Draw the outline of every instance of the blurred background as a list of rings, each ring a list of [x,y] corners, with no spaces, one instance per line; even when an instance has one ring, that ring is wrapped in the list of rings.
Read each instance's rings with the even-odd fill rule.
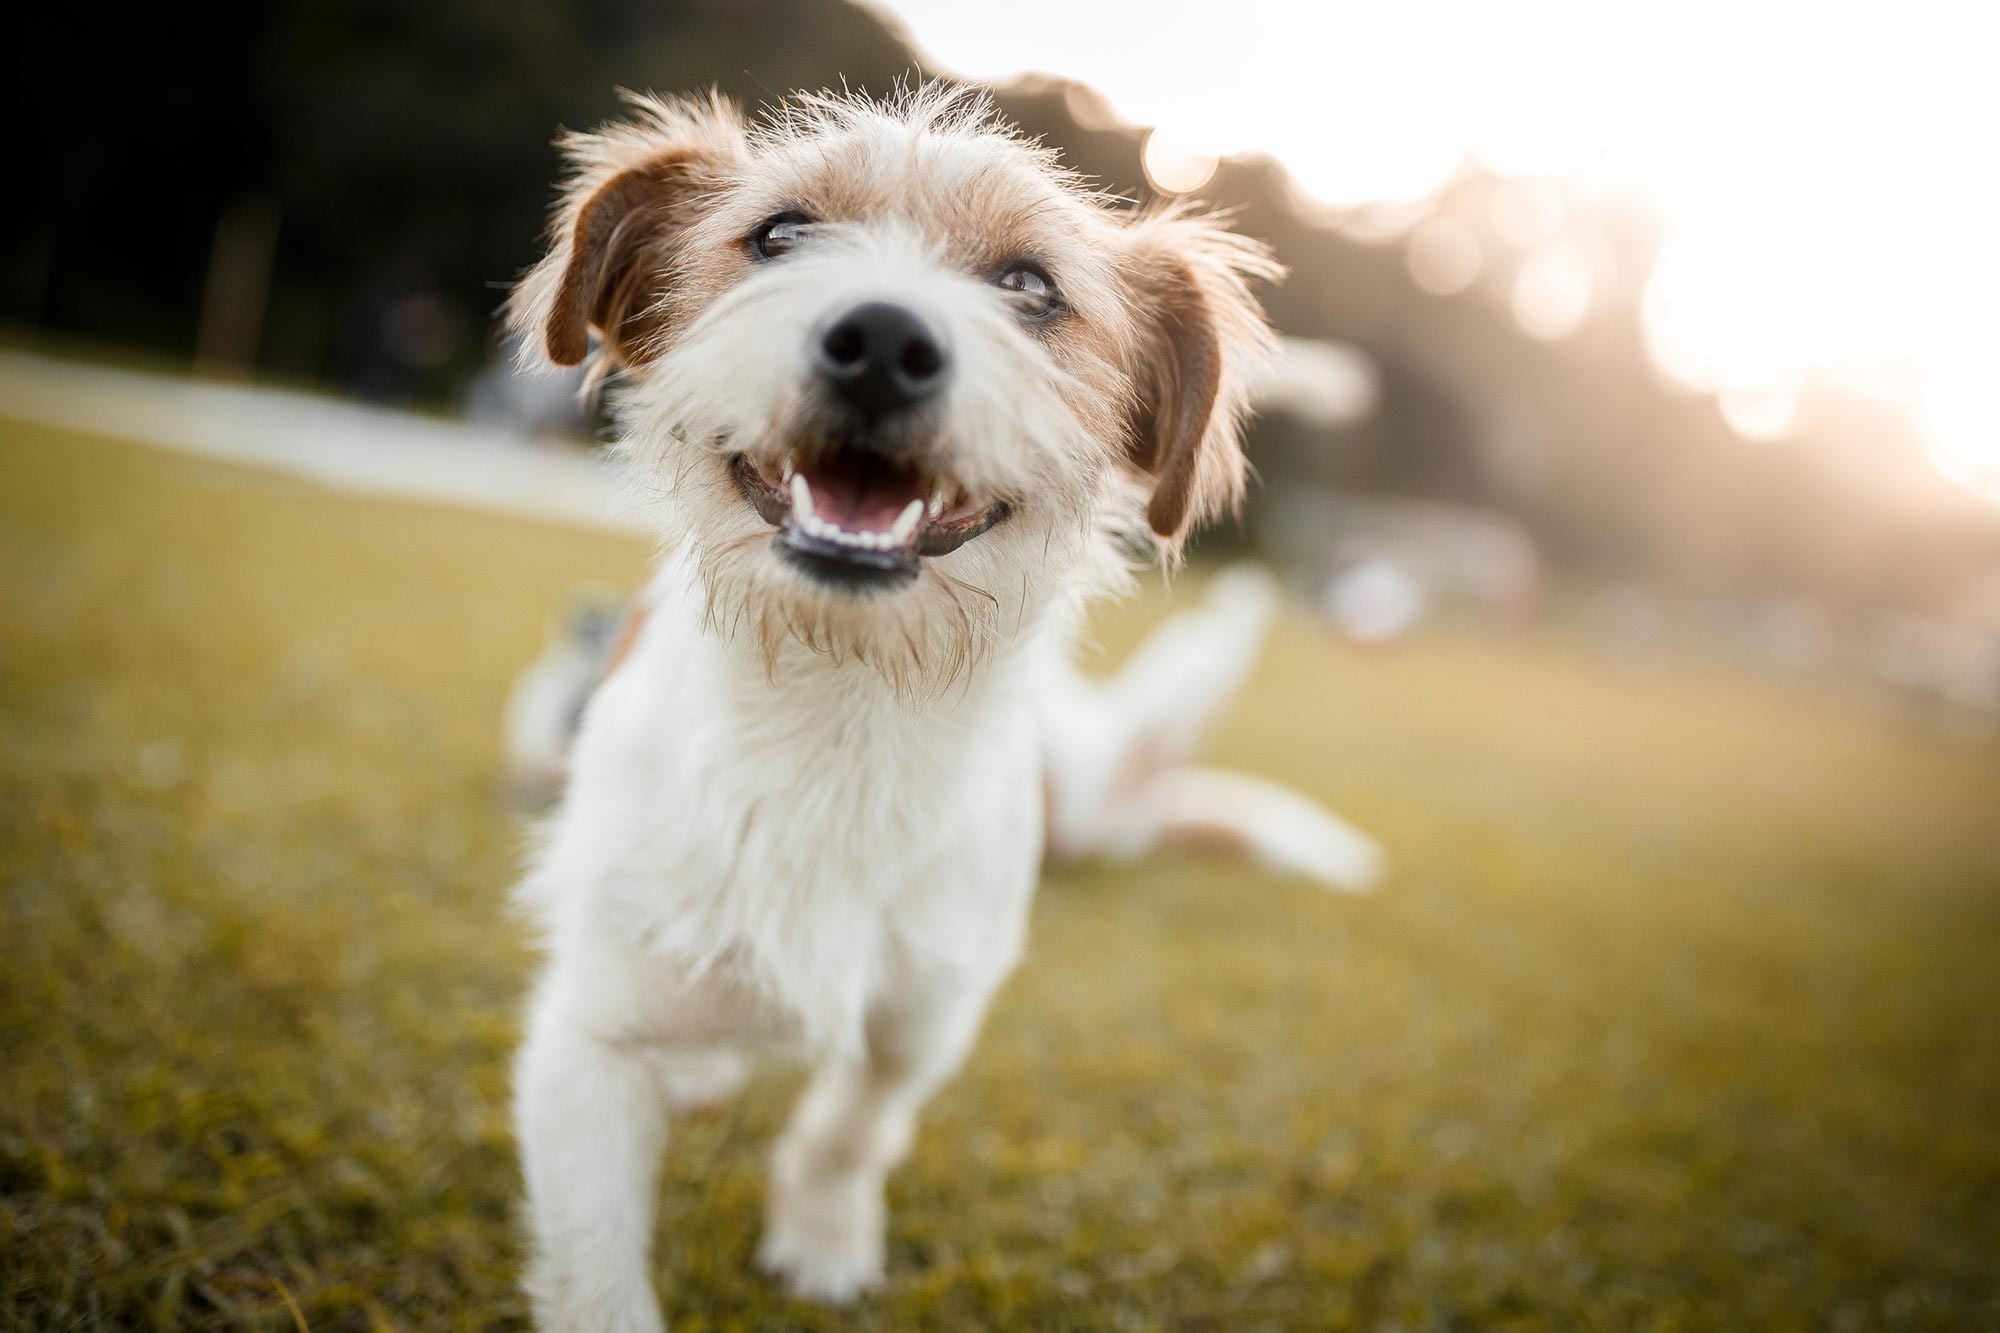
[[[1079,171],[1136,201],[1190,195],[1227,208],[1291,270],[1264,298],[1287,343],[1248,445],[1258,478],[1242,522],[1201,539],[1193,572],[1247,554],[1279,571],[1294,609],[1217,753],[1310,791],[1382,837],[1398,870],[1365,907],[1308,897],[1220,863],[1065,871],[1037,917],[1037,951],[935,1131],[968,1151],[913,1162],[891,1263],[904,1285],[852,1327],[1987,1327],[2000,1317],[2000,1060],[1991,1019],[2000,1000],[2000,214],[1992,21],[1968,5],[1135,3],[1130,0],[569,0],[523,3],[220,0],[200,8],[35,6],[11,20],[0,93],[21,143],[0,239],[0,845],[9,941],[0,993],[0,1318],[9,1327],[514,1326],[504,1068],[525,954],[501,902],[517,847],[497,797],[500,698],[576,585],[633,586],[646,556],[595,457],[606,428],[563,379],[518,377],[493,315],[538,246],[557,166],[552,135],[618,114],[617,89],[720,89],[753,109],[796,89],[965,76]],[[851,1325],[775,1301],[748,1272],[761,1136],[784,1105],[774,1092],[693,1136],[670,1170],[667,1227],[703,1237],[661,1259],[702,1327]],[[1099,628],[1112,659],[1172,600],[1157,588]]]
[[[1240,539],[1374,634],[1452,604],[1506,616],[1530,612],[1551,578],[1585,588],[1602,633],[1634,650],[1666,638],[1879,680],[1990,720],[2000,714],[2000,417],[1991,395],[2000,198],[1985,149],[2000,110],[1977,25],[1951,7],[1827,12],[1784,4],[1650,9],[1555,2],[1491,13],[1459,5],[1162,7],[1028,3],[999,13],[942,0],[883,6],[691,3],[508,5],[279,4],[208,9],[199,46],[178,17],[136,10],[88,68],[38,53],[85,50],[97,16],[46,6],[11,53],[7,95],[36,135],[0,249],[1,307],[15,344],[128,349],[204,373],[307,386],[530,430],[577,428],[564,385],[511,380],[492,320],[505,283],[534,256],[555,169],[550,130],[616,114],[615,88],[720,88],[752,108],[798,87],[886,88],[920,71],[994,80],[1004,111],[1092,177],[1137,199],[1196,191],[1274,245],[1293,276],[1266,298],[1282,331],[1306,341],[1251,448],[1261,477]]]

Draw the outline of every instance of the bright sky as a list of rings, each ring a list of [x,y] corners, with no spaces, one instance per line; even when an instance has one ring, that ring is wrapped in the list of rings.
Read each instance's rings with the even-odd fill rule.
[[[1333,206],[1423,199],[1469,155],[1502,175],[1623,181],[1651,196],[1663,222],[1665,251],[1645,295],[1648,340],[1663,374],[1692,388],[1718,391],[1729,420],[1749,439],[1782,435],[1792,422],[1791,386],[1807,374],[1830,374],[1901,402],[1924,423],[1931,457],[1953,479],[2000,502],[2000,62],[2000,9],[1977,0],[1858,3],[1788,0],[1630,4],[1615,0],[1015,0],[876,0],[899,18],[936,68],[979,79],[1048,71],[1094,85],[1127,121],[1157,128],[1146,161],[1161,184],[1203,180],[1209,155],[1265,151],[1284,163],[1306,195]],[[1556,339],[1575,329],[1591,299],[1588,269],[1547,208],[1514,282],[1511,307],[1529,333]],[[1411,255],[1413,275],[1433,291],[1460,290],[1479,269],[1479,253],[1447,228]]]

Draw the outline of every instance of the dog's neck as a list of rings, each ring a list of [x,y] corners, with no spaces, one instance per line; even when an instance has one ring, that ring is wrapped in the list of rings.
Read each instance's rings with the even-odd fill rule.
[[[771,640],[743,621],[713,613],[694,560],[684,553],[665,559],[652,598],[656,611],[679,621],[673,632],[694,640],[694,659],[680,668],[702,671],[752,745],[764,739],[812,747],[830,744],[844,745],[848,763],[870,752],[932,742],[950,744],[969,726],[999,710],[1032,706],[1029,687],[1046,640],[1043,610],[1026,611],[1008,630],[953,660],[949,670],[897,670],[856,654],[810,644],[790,629]]]

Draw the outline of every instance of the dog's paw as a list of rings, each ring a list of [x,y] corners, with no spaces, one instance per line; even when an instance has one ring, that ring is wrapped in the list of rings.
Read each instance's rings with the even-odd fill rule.
[[[880,1243],[869,1244],[852,1237],[836,1239],[809,1236],[780,1230],[767,1233],[757,1254],[761,1270],[781,1282],[790,1294],[800,1299],[831,1305],[846,1305],[884,1286],[884,1265]]]
[[[829,1304],[847,1304],[883,1285],[885,1262],[885,1217],[879,1189],[865,1179],[850,1176],[829,1181],[787,1182],[775,1191],[757,1263],[798,1298]]]
[[[642,1277],[595,1270],[584,1264],[557,1270],[544,1261],[531,1267],[526,1285],[534,1311],[534,1327],[542,1333],[665,1333],[666,1325],[651,1287]]]

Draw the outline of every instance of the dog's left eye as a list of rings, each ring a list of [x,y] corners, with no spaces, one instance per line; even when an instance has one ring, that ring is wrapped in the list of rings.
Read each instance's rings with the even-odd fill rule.
[[[788,252],[804,239],[811,226],[810,220],[803,214],[796,212],[785,212],[764,221],[749,238],[750,247],[758,258],[775,259]]]
[[[1052,280],[1039,266],[1023,264],[1009,268],[998,277],[996,285],[1015,296],[1016,306],[1024,318],[1037,321],[1045,319],[1054,314],[1062,303]]]

